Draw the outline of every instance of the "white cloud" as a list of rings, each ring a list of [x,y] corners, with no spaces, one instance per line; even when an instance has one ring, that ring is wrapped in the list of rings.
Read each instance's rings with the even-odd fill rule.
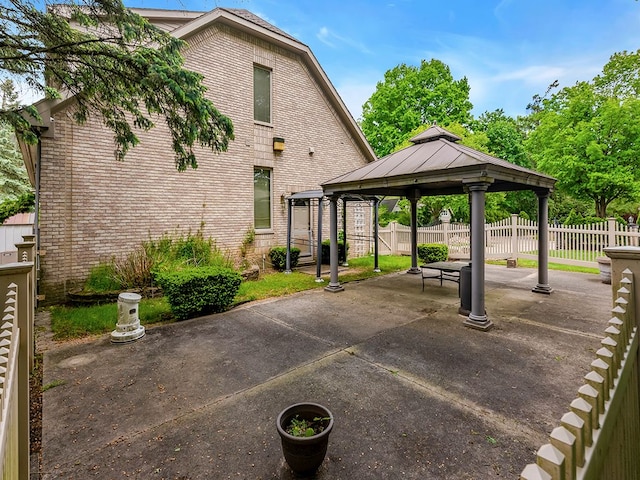
[[[546,65],[537,65],[523,66],[517,65],[515,70],[509,70],[499,73],[491,78],[494,82],[517,81],[521,81],[527,84],[538,84],[546,82],[548,84],[560,78],[565,76],[567,72],[566,68],[558,66]]]
[[[365,45],[350,38],[338,35],[327,28],[326,26],[321,27],[316,36],[321,42],[332,48],[337,48],[340,43],[359,51],[364,54],[371,54],[372,52]]]
[[[319,31],[316,36],[323,43],[330,47],[334,48],[335,46],[330,40],[331,35],[328,28],[326,27],[321,27]]]

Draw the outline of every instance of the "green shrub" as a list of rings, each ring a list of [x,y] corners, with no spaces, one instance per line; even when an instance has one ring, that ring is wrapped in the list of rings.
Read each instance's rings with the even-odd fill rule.
[[[152,272],[154,264],[154,259],[148,255],[146,249],[142,246],[140,246],[132,252],[124,256],[118,258],[114,258],[113,265],[113,279],[124,288],[129,289],[142,289],[152,285]]]
[[[12,198],[6,199],[0,204],[0,226],[8,218],[18,213],[23,213],[33,211],[35,206],[35,196],[33,192],[29,192],[21,195],[19,198],[15,199]]]
[[[268,254],[273,268],[279,271],[284,271],[286,268],[286,247],[277,246],[271,248]],[[300,253],[300,249],[296,247],[290,247],[290,265],[292,269],[297,266]]]
[[[595,224],[604,222],[607,220],[599,217],[588,216],[584,216],[577,213],[572,209],[564,221],[564,225],[569,225],[574,226]]]
[[[429,244],[420,244],[417,246],[418,250],[418,256],[423,263],[431,263],[441,261],[446,261],[448,258],[448,249],[447,245],[443,244],[436,244],[433,243]]]
[[[89,275],[84,286],[84,290],[88,292],[94,292],[98,293],[116,291],[123,289],[123,285],[115,279],[113,262],[101,263],[91,268]]]
[[[322,264],[330,264],[330,239],[327,239],[322,242]],[[338,241],[338,262],[343,263],[346,261],[345,248],[343,240],[339,238]],[[346,247],[347,254],[349,250],[349,245],[347,242]]]
[[[166,297],[171,307],[172,312],[178,320],[182,320],[208,314],[221,312],[225,310],[232,304],[241,282],[240,274],[230,269],[218,267],[200,267],[198,268],[189,268],[178,271],[159,274],[156,279],[161,286]]]
[[[210,266],[233,269],[233,260],[218,248],[214,240],[207,238],[206,239],[200,231],[195,234],[189,233],[185,236],[170,236],[166,234],[155,240],[151,239],[142,244],[153,265],[153,273],[160,273],[189,267]]]

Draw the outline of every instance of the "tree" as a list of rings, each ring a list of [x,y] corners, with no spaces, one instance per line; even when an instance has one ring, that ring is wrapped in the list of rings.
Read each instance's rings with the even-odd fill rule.
[[[436,123],[444,125],[454,122],[465,124],[471,119],[472,104],[469,100],[470,88],[466,77],[459,80],[454,80],[449,67],[439,60],[433,59],[429,62],[422,60],[419,67],[401,64],[386,72],[383,81],[377,83],[376,90],[363,106],[362,129],[369,142],[377,155],[381,157],[387,155],[399,144],[408,138],[411,132],[422,125]]]
[[[0,203],[0,226],[8,218],[16,214],[33,211],[35,203],[35,197],[33,192],[28,192],[15,199],[6,199]]]
[[[491,155],[517,165],[527,168],[533,168],[525,147],[526,134],[525,133],[526,125],[521,121],[505,115],[503,109],[498,109],[492,112],[485,112],[471,124],[476,135],[482,133],[487,137],[486,148]],[[535,194],[531,191],[514,191],[504,193],[503,209],[508,212],[523,215],[529,218],[535,218],[537,213],[537,200]]]
[[[612,201],[637,199],[640,192],[640,144],[637,140],[640,136],[640,83],[638,79],[640,72],[640,51],[629,54],[625,52],[613,55],[601,74],[589,82],[580,82],[573,86],[564,88],[541,102],[541,108],[533,114],[537,125],[527,141],[527,147],[540,170],[558,178],[558,188],[578,199],[588,199],[593,202],[597,217],[607,217],[607,208]]]
[[[122,160],[129,149],[140,142],[133,129],[146,131],[154,127],[156,119],[163,119],[170,131],[176,166],[181,171],[188,167],[197,168],[194,147],[198,145],[217,151],[225,151],[234,134],[231,120],[220,113],[206,97],[201,75],[185,69],[180,51],[184,46],[184,42],[158,29],[136,14],[126,9],[121,0],[63,0],[42,12],[27,0],[5,0],[0,6],[0,68],[3,74],[18,79],[48,98],[70,98],[75,120],[82,124],[92,115],[98,115],[114,133],[116,159]],[[0,119],[8,122],[25,141],[35,143],[37,138],[30,128],[28,118],[39,119],[36,108],[31,107],[1,108]]]
[[[15,199],[23,194],[33,191],[25,168],[21,153],[19,152],[12,127],[5,122],[0,122],[0,201],[7,199]],[[0,83],[0,105],[2,109],[13,108],[17,106],[17,102],[18,95],[15,89],[14,83],[11,79],[7,79]]]
[[[0,201],[7,199],[14,199],[32,190],[22,157],[16,145],[13,129],[5,123],[0,123]]]

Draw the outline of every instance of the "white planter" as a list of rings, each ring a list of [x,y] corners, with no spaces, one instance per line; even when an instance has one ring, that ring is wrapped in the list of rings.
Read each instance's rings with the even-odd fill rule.
[[[611,284],[611,259],[608,257],[599,257],[595,260],[599,263],[598,264],[600,272],[600,276],[602,283]]]

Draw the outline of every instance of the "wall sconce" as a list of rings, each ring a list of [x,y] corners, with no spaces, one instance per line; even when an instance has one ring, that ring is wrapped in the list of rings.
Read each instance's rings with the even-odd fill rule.
[[[276,152],[280,152],[284,151],[285,147],[285,139],[281,137],[273,137],[273,150]]]
[[[310,147],[309,150],[309,152],[308,152],[311,157],[315,152],[314,147]]]

